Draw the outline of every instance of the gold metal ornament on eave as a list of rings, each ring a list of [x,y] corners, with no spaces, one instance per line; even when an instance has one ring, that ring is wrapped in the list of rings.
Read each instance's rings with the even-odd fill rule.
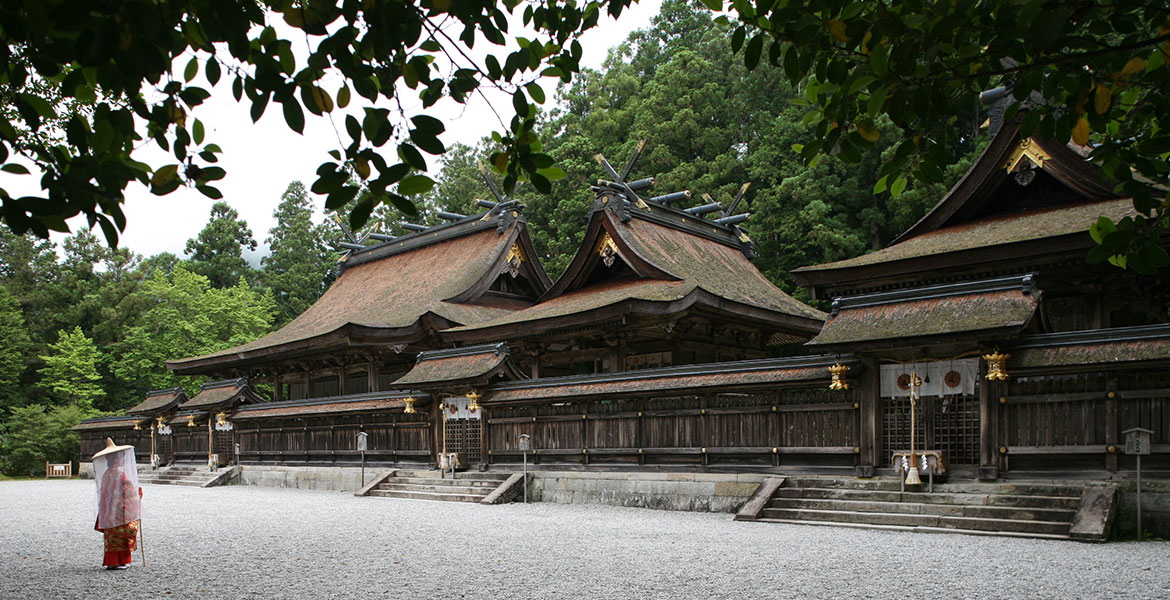
[[[1011,354],[1001,354],[997,348],[993,353],[981,356],[987,362],[988,368],[985,378],[993,381],[997,380],[1001,381],[1010,378],[1006,370],[1006,361],[1010,358]]]
[[[603,262],[606,267],[612,267],[618,255],[618,249],[616,244],[608,232],[603,232],[602,236],[597,247],[597,251]]]
[[[415,414],[416,410],[414,405],[415,403],[415,398],[411,397],[404,398],[404,414]]]
[[[845,378],[846,373],[849,371],[850,367],[840,363],[836,363],[828,368],[832,378],[829,387],[830,390],[846,390],[850,387],[848,382]]]
[[[465,396],[470,400],[468,407],[469,412],[478,412],[481,407],[478,401],[482,396],[481,394],[474,390],[470,392]]]
[[[521,266],[525,259],[524,254],[518,242],[515,242],[512,246],[506,259],[505,270],[511,277],[515,278],[519,276]]]

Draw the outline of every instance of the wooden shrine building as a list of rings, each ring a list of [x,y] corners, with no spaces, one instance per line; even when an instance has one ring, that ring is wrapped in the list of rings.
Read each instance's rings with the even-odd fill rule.
[[[512,471],[521,463],[520,435],[529,435],[535,469],[742,471],[884,476],[897,472],[901,455],[932,456],[955,478],[998,479],[1019,476],[1109,478],[1134,466],[1119,449],[1121,432],[1136,426],[1154,431],[1150,470],[1170,473],[1170,331],[1161,281],[1112,267],[1087,265],[1090,225],[1103,215],[1115,219],[1134,213],[1130,199],[1117,197],[1076,149],[1019,136],[1016,123],[1002,127],[970,171],[925,217],[883,250],[847,260],[797,269],[796,281],[833,306],[829,315],[801,303],[772,285],[751,263],[755,251],[738,215],[714,202],[687,207],[689,192],[648,197],[651,180],[630,180],[600,158],[608,180],[598,182],[583,241],[565,273],[554,284],[539,264],[519,204],[502,200],[476,216],[446,215],[450,222],[348,252],[336,282],[310,309],[279,330],[236,348],[166,363],[175,373],[220,379],[189,400],[154,392],[125,416],[90,420],[80,426],[85,457],[107,436],[151,450],[157,462],[208,461],[219,464],[352,465],[358,461],[357,432],[368,433],[367,461],[387,465],[436,465],[440,453],[455,453],[468,466]]]

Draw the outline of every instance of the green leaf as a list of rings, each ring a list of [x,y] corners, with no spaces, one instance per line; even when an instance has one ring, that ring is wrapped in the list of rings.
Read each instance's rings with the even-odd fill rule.
[[[398,185],[398,192],[403,195],[407,196],[421,194],[428,192],[434,187],[435,183],[432,179],[424,175],[413,175],[404,178]]]
[[[538,104],[543,104],[546,98],[544,91],[537,83],[533,82],[524,87],[528,92],[529,96]]]
[[[884,175],[876,182],[873,188],[873,192],[875,195],[883,192],[888,189],[888,179],[889,175]]]
[[[418,170],[423,171],[427,170],[427,165],[425,160],[421,153],[412,145],[408,143],[403,143],[398,146],[398,154],[405,163]]]
[[[871,51],[869,62],[871,67],[878,77],[885,77],[888,71],[888,62],[890,47],[882,43]]]
[[[184,71],[184,80],[189,83],[197,76],[199,64],[197,57],[192,57],[188,63]]]
[[[281,104],[285,120],[291,129],[302,135],[303,133],[305,119],[302,108],[295,98],[289,98]]]
[[[754,69],[758,64],[762,52],[764,37],[764,33],[755,35],[749,42],[745,50],[744,60],[745,66],[748,70]]]
[[[20,164],[14,163],[6,164],[0,167],[0,171],[2,171],[14,174],[25,175],[30,174],[29,170],[24,166]]]
[[[415,129],[410,132],[410,139],[419,148],[431,154],[436,155],[441,154],[445,152],[445,148],[440,140],[430,132]]]
[[[213,86],[217,83],[221,75],[221,69],[217,59],[215,56],[211,56],[206,60],[205,75],[210,84]]]
[[[709,10],[717,12],[722,10],[723,6],[722,0],[702,0],[703,3]]]
[[[416,129],[435,135],[445,131],[445,125],[439,119],[426,115],[417,115],[411,119]]]
[[[549,167],[540,169],[536,172],[551,181],[559,180],[568,176],[562,168],[553,166],[554,167]]]
[[[200,145],[203,141],[205,133],[203,123],[199,119],[195,119],[192,128],[192,138],[195,144]]]
[[[906,179],[903,175],[899,175],[891,186],[890,189],[891,196],[895,198],[899,197],[906,187],[907,183],[908,183]]]

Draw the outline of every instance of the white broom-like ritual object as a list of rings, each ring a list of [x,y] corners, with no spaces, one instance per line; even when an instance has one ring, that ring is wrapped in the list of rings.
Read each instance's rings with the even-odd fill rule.
[[[905,482],[908,485],[917,485],[922,483],[915,458],[915,435],[916,433],[915,424],[917,393],[917,389],[921,382],[914,370],[911,375],[910,382],[911,388],[910,393],[911,415],[910,448],[909,465]]]

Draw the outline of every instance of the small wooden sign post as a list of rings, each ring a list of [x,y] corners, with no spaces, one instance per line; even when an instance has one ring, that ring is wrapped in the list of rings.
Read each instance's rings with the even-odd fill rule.
[[[364,484],[365,464],[366,460],[365,456],[368,448],[368,434],[363,431],[357,434],[357,449],[360,453],[361,457],[361,485],[364,489]]]
[[[520,434],[518,441],[518,448],[522,451],[523,469],[523,477],[524,475],[523,485],[524,503],[527,503],[527,453],[531,448],[531,436],[528,434]]]
[[[1151,446],[1151,436],[1153,431],[1139,427],[1135,427],[1122,432],[1126,437],[1125,454],[1136,456],[1136,498],[1137,520],[1137,532],[1138,540],[1142,540],[1142,512],[1141,489],[1141,456],[1150,454]]]

